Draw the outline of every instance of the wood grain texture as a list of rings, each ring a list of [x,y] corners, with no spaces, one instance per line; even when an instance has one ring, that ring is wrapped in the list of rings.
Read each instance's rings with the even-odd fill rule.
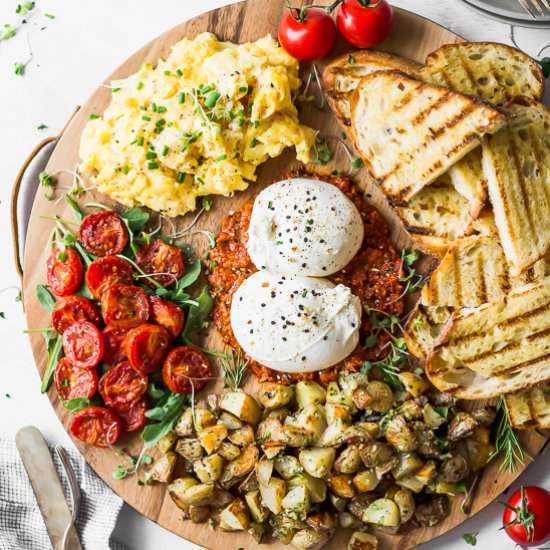
[[[155,63],[159,58],[167,56],[172,45],[183,37],[192,38],[204,31],[215,32],[221,39],[242,42],[257,39],[271,32],[275,37],[278,23],[286,5],[286,0],[250,0],[210,12],[178,26],[151,42],[129,59],[105,81],[128,76],[146,62]],[[113,469],[124,460],[110,451],[97,449],[75,442],[90,465],[128,504],[157,523],[192,542],[211,549],[260,548],[246,533],[225,533],[182,520],[180,510],[173,504],[162,485],[138,487],[135,478],[116,480],[112,477]],[[41,308],[35,296],[35,287],[46,280],[45,268],[48,251],[48,239],[52,224],[40,217],[56,214],[70,218],[70,214],[64,202],[47,202],[39,191],[32,212],[25,257],[24,302],[30,329],[49,325],[48,315]],[[379,48],[423,62],[428,53],[443,44],[460,40],[458,36],[431,22],[406,11],[396,9],[393,33]],[[100,114],[110,101],[111,90],[100,86],[73,120],[55,149],[47,168],[49,173],[72,168],[78,163],[78,150],[81,133],[91,113]],[[218,231],[225,216],[268,184],[282,176],[296,162],[292,153],[287,152],[279,158],[271,160],[260,167],[257,184],[232,198],[215,198],[213,209],[201,219],[198,229]],[[396,536],[380,534],[382,549],[406,550],[441,535],[468,518],[460,512],[460,499],[453,499],[450,517],[435,528],[413,529]],[[496,498],[517,476],[500,471],[498,464],[491,464],[484,472],[478,484],[470,515],[474,514]],[[410,243],[400,223],[391,213],[384,198],[363,169],[356,179],[370,201],[378,207],[391,225],[393,241],[400,248]],[[301,114],[303,122],[321,130],[322,134],[339,136],[341,131],[331,114],[306,107]],[[42,375],[46,362],[46,350],[41,335],[31,335],[31,341],[38,368]],[[524,436],[526,448],[535,457],[546,443],[547,436],[534,433]],[[61,406],[54,389],[50,389],[49,397],[61,421],[67,428],[72,416]],[[200,337],[204,344],[221,350],[222,344],[213,328]],[[349,536],[348,531],[340,530],[326,549],[344,548]],[[124,436],[120,444],[135,453],[140,447],[139,437]],[[200,235],[186,239],[202,254],[207,244]],[[113,204],[108,198],[92,192],[86,199]],[[203,394],[220,391],[222,382],[209,384]],[[71,185],[70,176],[62,175],[59,179],[60,185]],[[334,56],[346,51],[346,45],[340,42],[335,49]],[[175,221],[177,227],[183,227],[189,220],[189,216]],[[269,547],[275,549],[287,548],[281,544],[273,542]],[[255,382],[249,381],[247,388],[253,391]]]

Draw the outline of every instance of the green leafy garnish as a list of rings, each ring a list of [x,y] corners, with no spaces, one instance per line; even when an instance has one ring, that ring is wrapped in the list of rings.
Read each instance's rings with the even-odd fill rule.
[[[45,198],[50,201],[53,197],[53,191],[56,185],[56,181],[54,177],[49,175],[47,172],[43,171],[39,174],[39,182],[41,186],[47,189],[47,191],[45,194]]]
[[[42,307],[47,311],[51,313],[55,304],[55,299],[46,287],[46,286],[39,284],[36,288],[37,297]]]
[[[202,290],[199,296],[195,300],[197,304],[190,306],[186,322],[183,332],[184,339],[187,340],[189,335],[202,329],[204,326],[213,306],[213,302],[210,294],[208,284]]]
[[[0,28],[0,41],[9,39],[15,36],[17,32],[17,30],[7,23],[3,28]]]
[[[55,336],[46,336],[48,356],[48,358],[43,377],[41,385],[41,392],[44,394],[47,390],[52,376],[60,356],[62,348],[62,336],[56,333]]]
[[[353,170],[357,170],[361,168],[363,164],[363,162],[361,158],[357,158],[351,162],[351,169]]]
[[[317,154],[314,163],[323,165],[329,163],[334,157],[334,152],[329,148],[326,138],[318,138],[315,145],[316,152]]]
[[[246,376],[249,362],[244,355],[241,349],[236,352],[232,348],[221,361],[222,372],[224,377],[224,385],[230,388],[234,391],[237,391],[242,385]]]
[[[464,541],[468,544],[474,546],[477,544],[477,533],[473,534],[464,534],[463,537]]]
[[[188,402],[189,396],[185,395],[170,393],[162,404],[147,411],[145,414],[149,419],[155,421],[145,426],[141,436],[144,442],[146,448],[154,447],[162,437],[172,430],[183,409],[184,405]]]
[[[35,2],[33,1],[28,1],[21,4],[18,4],[16,9],[16,13],[20,15],[24,15],[33,10],[35,6]]]
[[[63,407],[72,412],[75,413],[84,408],[89,407],[91,403],[89,399],[85,398],[76,398],[66,401],[62,401]]]

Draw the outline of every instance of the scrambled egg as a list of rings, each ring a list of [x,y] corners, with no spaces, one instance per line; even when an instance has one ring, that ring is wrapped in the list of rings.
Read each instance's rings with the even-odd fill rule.
[[[174,46],[169,57],[155,68],[148,64],[127,79],[114,82],[112,100],[101,118],[90,119],[85,128],[80,145],[81,171],[95,171],[92,180],[99,190],[127,206],[142,205],[170,216],[182,215],[196,208],[197,197],[214,194],[226,196],[245,188],[256,179],[256,167],[271,157],[279,156],[287,146],[295,146],[298,160],[308,163],[316,134],[311,128],[300,125],[293,99],[301,85],[298,62],[284,51],[270,35],[255,42],[239,45],[219,41],[211,33],[203,33],[193,40],[184,39]]]

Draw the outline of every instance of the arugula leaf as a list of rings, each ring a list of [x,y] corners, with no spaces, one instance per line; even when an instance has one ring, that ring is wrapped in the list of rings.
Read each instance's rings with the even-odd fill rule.
[[[133,207],[125,212],[120,216],[127,224],[129,229],[133,232],[139,233],[144,229],[150,218],[149,213],[145,212],[137,207]]]
[[[209,286],[207,285],[203,287],[203,288],[199,296],[195,299],[197,305],[191,305],[187,316],[187,320],[182,334],[185,339],[190,334],[198,331],[202,329],[213,307],[213,301],[210,295]]]
[[[181,414],[184,406],[190,397],[185,395],[171,393],[168,397],[163,405],[151,409],[145,413],[148,418],[157,422],[148,424],[143,430],[141,436],[146,448],[154,447],[160,439],[170,432]]]
[[[185,274],[178,282],[176,287],[178,291],[186,288],[190,286],[195,283],[200,275],[201,271],[201,264],[200,260],[196,260],[192,265],[190,269],[187,270]]]
[[[91,403],[89,399],[85,398],[76,398],[65,401],[62,400],[62,405],[68,410],[75,413],[84,408],[88,407]]]
[[[1,29],[0,30],[0,41],[9,39],[15,36],[17,32],[17,29],[8,24],[7,24],[3,26],[5,27]]]
[[[476,546],[477,542],[477,533],[473,534],[464,534],[463,537],[464,541],[468,544],[474,546]]]
[[[47,341],[48,359],[44,373],[41,386],[41,392],[44,393],[47,391],[50,381],[58,361],[62,348],[62,339],[61,335],[57,334],[53,337],[48,337]]]
[[[55,299],[46,287],[40,283],[36,288],[37,297],[40,303],[45,310],[51,313],[55,304]]]
[[[78,221],[82,221],[85,215],[76,202],[69,195],[65,195],[65,200],[71,208],[75,216]]]

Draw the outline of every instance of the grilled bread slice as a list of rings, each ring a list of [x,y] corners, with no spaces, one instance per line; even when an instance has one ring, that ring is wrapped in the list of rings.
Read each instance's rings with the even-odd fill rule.
[[[519,50],[503,44],[485,42],[471,43],[446,44],[428,55],[425,66],[420,72],[420,77],[424,80],[454,89],[466,94],[473,95],[497,105],[502,106],[520,98],[531,100],[540,101],[544,94],[544,79],[541,69],[533,59]]]
[[[382,70],[397,70],[412,76],[417,76],[422,66],[414,61],[405,58],[374,50],[361,50],[350,54],[342,55],[331,62],[324,70],[322,79],[324,88],[329,102],[334,112],[342,124],[348,128],[351,124],[350,119],[351,115],[350,102],[351,96],[362,78],[374,72]]]
[[[396,71],[380,71],[371,74],[362,79],[352,97],[351,108],[351,118],[354,141],[372,175],[381,185],[386,194],[394,200],[407,200],[446,171],[480,143],[481,135],[495,132],[505,124],[505,116],[489,104],[439,86],[427,84]]]
[[[489,196],[493,208],[495,221],[506,257],[511,266],[512,273],[516,276],[550,251],[550,110],[541,103],[528,107],[516,105],[513,109],[514,115],[503,129],[493,136],[486,136],[483,141],[483,170],[488,183]]]
[[[465,197],[456,191],[447,175],[443,175],[430,185],[425,187],[408,201],[390,201],[392,207],[403,223],[418,248],[432,255],[442,256],[455,240],[471,231],[472,220],[468,212],[469,202]]]
[[[546,429],[550,428],[550,387],[548,384],[522,392],[504,395],[504,399],[510,421],[513,427],[520,429]]]
[[[467,308],[456,312],[446,326],[436,346],[429,355],[426,364],[426,372],[431,381],[439,390],[464,399],[481,399],[532,388],[550,379],[550,277],[537,282],[515,289],[502,299],[476,308]]]

